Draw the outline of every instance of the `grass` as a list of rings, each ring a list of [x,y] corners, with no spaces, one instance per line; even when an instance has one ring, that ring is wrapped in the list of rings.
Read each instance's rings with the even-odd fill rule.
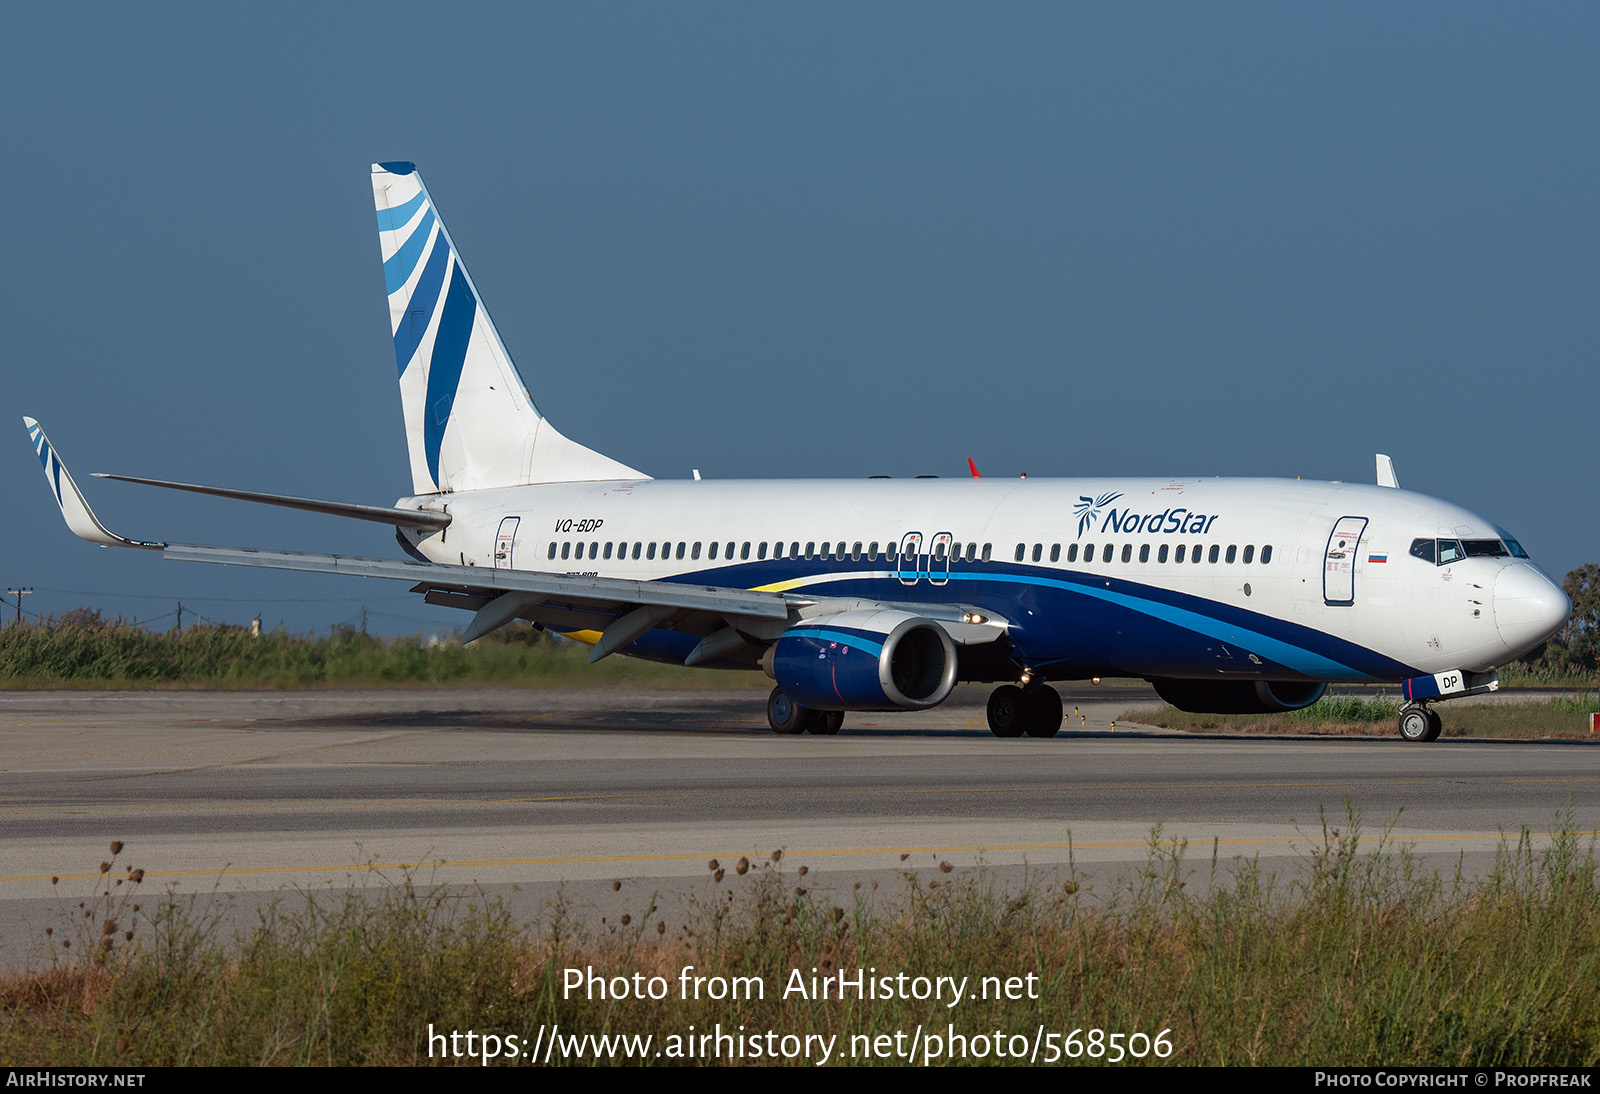
[[[1199,714],[1180,711],[1166,704],[1135,707],[1120,714],[1117,720],[1195,732],[1342,735],[1394,735],[1400,700],[1382,697],[1330,696],[1304,709],[1280,714],[1246,715]],[[1444,737],[1535,739],[1557,738],[1590,739],[1588,713],[1600,711],[1600,692],[1540,701],[1440,704]]]
[[[430,644],[416,638],[378,639],[348,629],[321,636],[292,635],[278,630],[253,638],[245,627],[195,626],[178,635],[99,621],[90,624],[12,627],[0,631],[0,688],[286,688],[356,686],[505,684],[598,687],[641,685],[678,688],[748,687],[761,684],[760,673],[689,668],[614,657],[590,666],[587,645],[555,638],[526,627],[507,628],[466,647],[453,640]]]
[[[227,941],[168,902],[137,945],[112,951],[106,960],[62,959],[51,971],[0,981],[0,1056],[13,1066],[480,1063],[442,1059],[438,1032],[493,1034],[496,1052],[550,1042],[550,1034],[652,1037],[643,1063],[676,1063],[690,1029],[754,1034],[831,1039],[835,1061],[906,1063],[913,1030],[922,1029],[921,1056],[948,1063],[962,1035],[970,1062],[999,1063],[998,1049],[1029,1052],[1037,1030],[1060,1052],[1073,1043],[1091,1064],[1110,1050],[1091,1030],[1164,1035],[1172,1064],[1596,1066],[1600,1052],[1600,901],[1593,844],[1560,817],[1547,850],[1537,851],[1528,832],[1503,844],[1491,875],[1478,881],[1419,872],[1405,849],[1363,833],[1358,815],[1330,825],[1298,876],[1285,882],[1250,861],[1192,861],[1185,845],[1152,833],[1144,869],[1099,893],[1073,873],[1003,893],[982,870],[907,872],[897,885],[833,893],[777,855],[711,866],[700,894],[683,908],[660,909],[652,899],[598,930],[576,925],[558,905],[537,925],[516,924],[498,903],[396,880],[375,900],[354,897],[326,908],[309,897],[267,913],[253,931]],[[944,1000],[783,997],[784,988],[841,970],[965,978],[975,994],[981,977],[1016,978],[1018,998]],[[569,989],[571,969],[663,985],[663,1001]],[[764,987],[760,998],[684,999],[682,969]],[[629,1062],[615,1044],[597,1062]],[[1162,1063],[1145,1040],[1144,1064]]]

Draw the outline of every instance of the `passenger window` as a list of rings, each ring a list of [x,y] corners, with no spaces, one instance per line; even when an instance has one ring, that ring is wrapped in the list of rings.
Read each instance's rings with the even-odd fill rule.
[[[1121,561],[1126,564],[1131,561],[1132,556],[1133,544],[1124,544],[1121,555]]]
[[[1251,564],[1254,552],[1254,545],[1245,545],[1243,556],[1243,563],[1247,565]]]
[[[1067,559],[1069,563],[1075,563],[1077,560],[1079,549],[1078,545],[1075,543],[1070,545],[1069,544]]]
[[[1175,558],[1175,563],[1182,563],[1185,559],[1186,546],[1182,544],[1179,544],[1176,549]]]
[[[844,541],[840,541],[836,545],[835,556],[836,561],[844,561],[846,554],[846,549]]]
[[[685,542],[678,542],[676,549],[676,558],[681,561],[685,556]]]
[[[557,549],[557,544],[552,541],[549,546],[548,554],[547,558],[552,560],[556,557]]]
[[[1210,547],[1209,558],[1210,563],[1214,564],[1218,562],[1220,551],[1220,545],[1213,545]]]
[[[702,543],[697,541],[693,545],[691,551],[691,559],[697,560],[701,557]]]
[[[1227,564],[1233,564],[1235,561],[1237,549],[1236,545],[1229,545],[1226,551],[1225,560]]]
[[[712,541],[709,546],[708,556],[710,560],[715,560],[718,558],[719,544],[717,541]]]
[[[1112,559],[1114,548],[1112,544],[1105,544],[1102,549],[1102,562],[1109,563]]]
[[[657,544],[652,540],[648,545],[646,555],[647,560],[653,560],[656,558],[657,548]]]
[[[1150,554],[1150,544],[1143,544],[1140,546],[1139,559],[1140,563],[1148,563]]]
[[[1260,563],[1263,565],[1270,563],[1272,555],[1272,549],[1271,545],[1265,545],[1262,547]]]
[[[858,541],[853,544],[851,554],[852,561],[859,561],[862,553],[862,543]],[[942,556],[943,545],[941,545],[941,558]]]
[[[638,560],[641,556],[642,543],[638,542],[635,542],[632,547],[632,551],[631,556],[633,560]]]
[[[1191,553],[1191,559],[1194,564],[1198,564],[1202,562],[1203,548],[1201,544],[1195,544]]]
[[[868,561],[876,561],[880,544],[876,541],[872,541],[868,548]]]
[[[829,558],[831,554],[831,541],[823,541],[819,557],[824,560]]]
[[[564,561],[569,558],[571,546],[570,542],[564,542],[562,546],[561,556]]]
[[[1096,549],[1093,544],[1085,545],[1084,554],[1084,564],[1092,564],[1095,560],[1095,555]]]
[[[1058,543],[1051,546],[1050,555],[1050,560],[1053,564],[1060,561],[1061,547]]]
[[[612,542],[607,541],[604,546],[602,557],[607,560],[611,559],[612,556],[613,546]]]
[[[800,545],[798,541],[794,541],[790,543],[789,559],[793,560],[798,559],[800,552]]]
[[[1014,559],[1016,562],[1020,562],[1024,561],[1025,555],[1025,545],[1021,543],[1018,543],[1015,548]]]
[[[1032,549],[1032,562],[1040,562],[1042,558],[1042,544],[1035,544]]]
[[[1168,560],[1169,546],[1164,543],[1159,546],[1158,553],[1158,563],[1165,564]]]
[[[735,543],[732,541],[728,541],[725,546],[724,553],[725,560],[733,560],[735,552]]]
[[[984,543],[982,551],[982,561],[988,563],[991,559],[992,543]]]
[[[966,560],[969,564],[976,560],[977,543],[968,543],[966,550]]]
[[[884,555],[886,561],[893,562],[897,556],[898,545],[893,542],[886,543]]]
[[[750,556],[751,544],[748,540],[742,544],[740,555],[741,560],[748,560]]]
[[[765,560],[767,556],[767,542],[763,541],[757,545],[757,560]]]

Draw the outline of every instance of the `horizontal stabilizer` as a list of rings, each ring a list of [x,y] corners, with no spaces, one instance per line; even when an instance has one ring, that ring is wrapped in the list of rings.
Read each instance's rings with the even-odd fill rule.
[[[430,511],[359,505],[304,498],[95,472],[94,477],[184,491],[207,495],[369,521],[393,526],[442,531],[452,522],[449,514]]]

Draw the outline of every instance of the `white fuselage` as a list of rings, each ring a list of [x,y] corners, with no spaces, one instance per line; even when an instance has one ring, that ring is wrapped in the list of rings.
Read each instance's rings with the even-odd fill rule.
[[[401,507],[447,508],[453,521],[446,533],[405,532],[419,554],[435,562],[651,581],[666,580],[888,602],[971,605],[1004,618],[1021,661],[1049,666],[1056,679],[1115,671],[1139,675],[1391,680],[1455,669],[1482,671],[1506,663],[1553,633],[1566,617],[1567,598],[1534,564],[1505,550],[1482,554],[1489,540],[1517,545],[1491,522],[1453,504],[1412,492],[1368,485],[1269,479],[875,479],[860,481],[614,481],[524,486],[404,499]],[[1440,563],[1412,552],[1419,540],[1477,543],[1480,554]]]

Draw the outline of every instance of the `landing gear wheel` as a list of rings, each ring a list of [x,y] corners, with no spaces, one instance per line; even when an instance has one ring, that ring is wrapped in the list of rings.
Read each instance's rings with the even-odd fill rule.
[[[1057,735],[1063,723],[1063,708],[1059,693],[1049,686],[1041,686],[1036,691],[1025,693],[1028,715],[1025,727],[1026,735],[1036,738],[1050,738]]]
[[[1003,685],[992,692],[987,704],[987,721],[992,733],[1000,738],[1016,738],[1023,734],[1028,723],[1029,706],[1026,695],[1021,688],[1014,685]]]
[[[1421,742],[1430,742],[1436,740],[1442,731],[1442,721],[1439,715],[1428,706],[1415,706],[1403,710],[1400,714],[1398,724],[1400,734],[1406,741]]]
[[[833,735],[838,733],[843,721],[844,711],[820,711],[812,710],[807,725],[807,731],[815,735]]]
[[[810,718],[817,713],[796,703],[776,686],[769,695],[767,709],[769,724],[776,733],[784,735],[793,735],[805,732]]]

